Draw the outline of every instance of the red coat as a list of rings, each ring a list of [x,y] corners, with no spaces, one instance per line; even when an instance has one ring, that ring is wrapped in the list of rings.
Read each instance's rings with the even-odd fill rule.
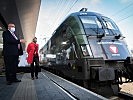
[[[34,54],[38,55],[38,48],[39,48],[38,44],[36,44],[33,42],[29,43],[29,44],[27,48],[27,52],[28,54],[27,61],[30,65],[33,61]]]

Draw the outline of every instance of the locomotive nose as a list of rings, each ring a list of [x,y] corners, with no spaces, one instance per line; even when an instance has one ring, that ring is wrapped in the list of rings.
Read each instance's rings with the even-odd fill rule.
[[[101,81],[114,80],[115,78],[115,72],[113,68],[97,67],[92,67],[91,70],[92,74],[93,72],[92,77],[94,79],[99,79],[97,80]]]
[[[127,48],[125,43],[120,41],[116,41],[112,42],[112,40],[103,40],[97,44],[101,45],[103,53],[106,55],[106,58],[104,59],[109,60],[125,60],[129,55],[130,57],[130,54]]]

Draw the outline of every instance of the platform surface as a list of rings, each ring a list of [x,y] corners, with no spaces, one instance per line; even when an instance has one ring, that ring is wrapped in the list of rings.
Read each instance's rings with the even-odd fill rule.
[[[4,76],[0,77],[0,100],[105,100],[107,99],[103,97],[85,89],[75,84],[57,76],[48,72],[44,70],[43,71],[39,73],[39,78],[37,79],[32,80],[30,74],[31,73],[26,73],[17,75],[20,80],[21,78],[22,82],[16,83],[12,83],[12,85],[6,85],[5,77]]]

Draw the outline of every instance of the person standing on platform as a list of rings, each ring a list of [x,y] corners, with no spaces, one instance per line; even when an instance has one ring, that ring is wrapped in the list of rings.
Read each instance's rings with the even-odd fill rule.
[[[15,25],[13,23],[9,23],[8,26],[8,30],[4,31],[2,35],[3,37],[3,53],[5,66],[5,70],[7,85],[11,85],[12,82],[21,82],[21,80],[18,80],[16,76],[17,66],[18,68],[18,63],[19,55],[22,55],[23,53],[23,52],[22,48],[21,43],[25,43],[25,40],[24,39],[20,39],[16,36],[15,31]]]
[[[38,51],[39,45],[37,43],[37,39],[38,38],[34,37],[32,42],[28,44],[27,51],[28,55],[27,60],[28,63],[32,65],[30,65],[31,67],[31,77],[33,81],[34,79],[34,72],[35,74],[35,78],[38,79],[38,75],[39,65],[39,56]],[[35,61],[35,65],[34,67],[34,63]]]

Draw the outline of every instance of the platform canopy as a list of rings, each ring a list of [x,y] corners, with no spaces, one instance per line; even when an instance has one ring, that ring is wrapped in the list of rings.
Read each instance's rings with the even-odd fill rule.
[[[36,28],[37,24],[41,2],[41,0],[0,0],[0,14],[4,19],[6,23],[7,24],[11,22],[13,22],[16,26],[16,34],[20,37],[18,38],[23,38],[27,41],[25,45],[27,46],[28,43],[32,41],[32,39],[35,35]],[[6,26],[7,28],[7,25]]]

